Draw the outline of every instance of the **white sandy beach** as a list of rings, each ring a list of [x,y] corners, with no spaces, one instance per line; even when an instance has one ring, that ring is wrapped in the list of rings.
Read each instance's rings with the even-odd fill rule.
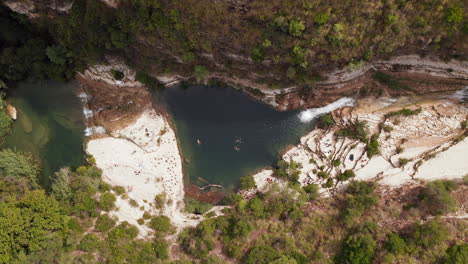
[[[164,118],[153,110],[149,109],[142,113],[140,117],[132,124],[113,133],[111,137],[107,137],[89,140],[86,151],[96,159],[96,165],[103,170],[103,180],[113,186],[123,186],[127,191],[128,198],[124,200],[119,197],[116,203],[118,209],[110,213],[118,217],[119,221],[127,221],[140,229],[140,236],[146,236],[150,234],[148,227],[138,224],[137,220],[142,218],[144,212],[148,212],[154,215],[162,214],[168,216],[173,224],[180,229],[189,226],[194,226],[200,222],[200,216],[186,214],[182,212],[184,205],[184,190],[181,160],[174,132]],[[160,213],[155,207],[154,202],[155,196],[164,192],[168,202]],[[138,206],[133,206],[129,204],[130,198],[137,202]]]

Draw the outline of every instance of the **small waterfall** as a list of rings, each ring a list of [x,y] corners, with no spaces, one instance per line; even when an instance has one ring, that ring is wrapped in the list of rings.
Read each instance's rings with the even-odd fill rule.
[[[313,108],[304,110],[299,113],[298,116],[301,122],[305,122],[304,123],[312,121],[315,118],[319,116],[330,112],[343,107],[347,106],[351,106],[354,104],[355,100],[352,98],[348,97],[344,97],[330,104],[320,108]]]
[[[450,97],[454,99],[459,100],[465,103],[466,102],[468,102],[468,86],[464,88],[457,91],[451,96]]]
[[[105,134],[106,132],[105,128],[101,126],[96,126],[92,127],[87,127],[84,131],[85,136],[90,136],[94,134]]]

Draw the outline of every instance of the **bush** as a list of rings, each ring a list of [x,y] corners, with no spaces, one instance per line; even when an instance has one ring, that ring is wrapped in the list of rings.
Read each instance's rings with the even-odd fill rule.
[[[338,137],[346,137],[362,141],[363,142],[367,142],[368,138],[368,133],[367,122],[365,121],[359,121],[359,120],[347,126],[336,131],[335,132],[335,136]]]
[[[413,110],[404,108],[398,111],[390,112],[384,115],[386,116],[383,117],[388,118],[395,116],[410,116],[419,114],[422,111],[421,108],[420,108]]]
[[[137,71],[135,77],[135,79],[150,88],[157,88],[163,86],[157,79],[149,75],[144,72]]]
[[[435,215],[439,215],[455,211],[457,208],[457,204],[455,198],[449,194],[457,187],[455,182],[446,180],[437,180],[428,183],[424,188],[419,195],[420,202],[431,214]]]
[[[304,191],[309,195],[309,199],[312,200],[314,200],[318,198],[319,194],[319,186],[316,184],[310,184],[303,187]]]
[[[340,264],[368,264],[372,263],[374,257],[375,251],[377,244],[373,237],[368,233],[359,233],[357,234],[351,235],[346,238],[343,245],[342,253],[335,259],[335,263]]]
[[[273,261],[279,257],[279,256],[276,250],[269,246],[256,246],[251,249],[245,256],[243,263],[248,264],[267,264]]]
[[[18,188],[23,192],[28,189],[35,188],[39,188],[38,179],[40,171],[38,166],[30,154],[25,154],[8,149],[4,149],[0,151],[0,177],[3,183],[4,184],[0,184],[0,189],[4,189],[3,185],[10,185],[11,189],[12,188],[17,190],[13,193],[21,193]]]
[[[190,213],[198,214],[202,215],[212,209],[213,205],[209,203],[203,202],[193,199],[189,198],[185,198],[185,210]]]
[[[170,219],[166,216],[157,216],[152,218],[149,224],[150,227],[158,233],[165,235],[167,234],[171,234],[175,232],[175,227],[171,224]]]
[[[385,249],[389,252],[396,255],[400,255],[405,254],[407,250],[407,246],[405,240],[395,233],[390,233],[387,238],[386,242],[385,243]]]
[[[323,179],[327,179],[329,178],[329,174],[328,173],[323,171],[320,171],[317,173],[317,177]]]
[[[352,181],[348,186],[345,192],[342,211],[342,218],[346,224],[351,224],[354,222],[355,218],[361,216],[365,211],[369,209],[377,203],[377,196],[374,192],[375,188],[375,184],[371,182],[359,181]]]
[[[255,197],[249,201],[247,205],[247,206],[251,211],[254,216],[260,218],[265,218],[266,216],[265,212],[264,203],[260,198],[256,197]]]
[[[101,194],[100,199],[99,205],[102,210],[106,211],[110,211],[114,209],[115,208],[115,204],[116,198],[114,194],[107,192]]]
[[[399,165],[400,167],[404,167],[410,160],[406,158],[400,158],[398,159]]]
[[[249,175],[250,176],[246,176],[240,177],[240,185],[241,189],[246,190],[257,188],[255,181],[253,176]]]
[[[329,112],[328,114],[322,115],[319,119],[319,126],[323,128],[327,128],[335,124],[335,122],[332,115]]]
[[[153,246],[154,252],[157,258],[160,259],[164,260],[168,259],[169,255],[168,250],[168,244],[164,239],[160,239],[156,238],[153,242]]]
[[[437,219],[433,219],[423,224],[416,224],[412,233],[410,233],[408,239],[410,247],[409,249],[413,253],[418,253],[426,250],[430,250],[441,244],[445,243],[449,236],[447,227]]]
[[[117,195],[119,196],[125,193],[126,193],[126,191],[124,187],[122,186],[114,186],[112,189],[116,194]]]
[[[124,73],[120,71],[112,69],[111,72],[115,80],[122,80],[124,77]]]
[[[56,172],[55,172],[52,180],[51,191],[55,198],[60,201],[64,201],[69,199],[72,195],[72,191],[70,187],[71,178],[72,178],[71,172],[69,168],[63,168]]]
[[[208,76],[209,72],[204,66],[200,65],[196,65],[194,68],[194,75],[196,79],[198,82],[202,81]]]
[[[336,167],[340,166],[341,165],[341,161],[339,160],[333,160],[332,163],[333,166]]]
[[[463,13],[464,11],[462,7],[452,7],[448,9],[446,15],[446,21],[451,24],[457,24],[463,21]]]
[[[99,232],[106,232],[113,228],[116,225],[116,221],[106,214],[102,215],[100,215],[97,219],[95,225],[95,230]]]
[[[78,249],[83,251],[90,252],[94,252],[98,250],[99,241],[98,237],[94,234],[90,233],[90,234],[85,235],[81,240],[79,244]]]
[[[374,134],[371,138],[369,143],[367,144],[366,149],[367,155],[370,159],[371,158],[376,155],[379,155],[380,153],[380,148],[378,140],[379,135],[378,134]]]
[[[329,14],[325,13],[320,13],[315,16],[314,20],[317,24],[322,25],[328,22],[330,18]]]
[[[468,243],[458,244],[452,246],[447,249],[446,254],[442,259],[440,263],[443,264],[464,264],[468,263]]]
[[[0,138],[1,140],[4,136],[10,132],[11,125],[13,121],[7,114],[5,110],[5,103],[3,100],[3,96],[0,95]],[[0,79],[0,90],[2,87],[3,82]]]
[[[355,174],[353,170],[345,170],[345,171],[339,174],[336,178],[338,181],[346,181],[350,179],[355,177]]]
[[[305,25],[303,21],[291,20],[289,23],[289,32],[292,36],[296,36],[297,37],[302,35],[304,30],[305,30]]]
[[[154,200],[155,204],[155,207],[158,209],[162,209],[166,203],[166,195],[165,193],[161,193],[157,195],[156,195]]]

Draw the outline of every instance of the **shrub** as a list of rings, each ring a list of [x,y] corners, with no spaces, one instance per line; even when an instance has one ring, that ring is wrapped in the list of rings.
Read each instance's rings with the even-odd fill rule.
[[[110,211],[114,209],[115,208],[115,204],[116,198],[114,194],[107,192],[101,194],[100,199],[99,205],[102,210],[106,211]]]
[[[442,259],[440,263],[443,264],[464,264],[468,263],[468,243],[458,244],[452,246],[447,249],[446,254]]]
[[[317,174],[318,177],[322,179],[327,179],[329,178],[329,174],[328,173],[323,171],[319,171]]]
[[[365,233],[359,233],[357,234],[351,235],[346,238],[343,245],[342,253],[336,258],[335,263],[339,264],[343,263],[356,264],[368,264],[372,263],[374,257],[375,251],[377,244],[371,234]]]
[[[307,66],[303,64],[305,63],[306,54],[307,50],[300,46],[297,45],[293,47],[291,54],[293,60],[293,64],[298,65],[305,66]]]
[[[124,73],[120,71],[112,69],[111,72],[115,80],[122,80],[124,77]]]
[[[456,183],[452,181],[444,180],[437,180],[428,183],[424,188],[419,195],[420,202],[431,214],[435,215],[439,215],[450,212],[455,211],[457,207],[456,201],[454,197],[449,194],[457,188]]]
[[[119,196],[125,193],[126,193],[126,191],[124,187],[122,186],[115,186],[112,188],[115,193]]]
[[[244,260],[243,263],[248,264],[267,264],[273,261],[279,257],[279,256],[276,250],[269,246],[256,246],[251,249],[246,255]]]
[[[198,82],[202,81],[208,76],[209,72],[207,68],[201,65],[196,65],[194,68],[194,75],[196,79]]]
[[[169,255],[168,250],[168,246],[167,242],[163,239],[160,239],[156,238],[153,242],[153,246],[154,252],[157,258],[160,259],[164,260],[168,259]]]
[[[395,233],[390,233],[387,238],[387,239],[385,243],[385,249],[389,252],[396,255],[401,255],[407,252],[407,246],[405,240]]]
[[[4,96],[0,95],[0,139],[4,137],[5,135],[9,133],[13,120],[9,117],[5,110],[5,102],[3,101],[3,97]],[[3,83],[0,79],[0,89],[3,88],[2,85]]]
[[[319,194],[319,186],[316,184],[310,184],[303,187],[304,191],[309,195],[309,199],[312,200],[314,200],[318,198]]]
[[[12,185],[15,188],[20,187],[24,191],[31,188],[39,188],[38,178],[40,171],[38,166],[33,159],[31,155],[18,152],[14,151],[10,149],[4,149],[0,151],[0,174],[1,180],[8,184]]]
[[[373,206],[377,203],[377,196],[374,192],[375,188],[375,184],[371,182],[359,181],[352,181],[348,186],[345,192],[342,211],[342,218],[346,224],[352,224],[355,218],[360,216],[367,210]]]
[[[244,176],[240,178],[240,185],[241,189],[245,190],[254,189],[252,188],[257,188],[255,181],[253,176],[249,175],[250,176]]]
[[[374,134],[371,138],[369,143],[366,146],[367,157],[371,158],[376,155],[379,155],[380,153],[380,147],[378,139],[379,135],[378,134]]]
[[[185,198],[185,210],[190,213],[198,214],[202,215],[206,213],[208,211],[212,209],[213,205],[209,203],[203,202],[193,199],[189,198]]]
[[[171,224],[170,219],[166,216],[157,216],[152,218],[149,224],[150,227],[158,233],[163,234],[171,234],[175,232],[175,227]]]
[[[88,252],[94,252],[98,250],[99,241],[98,237],[94,234],[90,233],[90,234],[85,235],[81,240],[79,244],[78,249]]]
[[[335,131],[335,136],[338,137],[346,137],[359,140],[365,143],[368,139],[368,135],[367,122],[365,121],[361,121],[357,120],[357,121],[351,124],[344,128],[338,129],[340,130]]]
[[[395,116],[410,116],[419,114],[422,111],[421,108],[416,109],[414,110],[403,108],[404,109],[400,109],[402,110],[387,113],[387,114],[383,117],[388,118]]]
[[[158,209],[162,209],[166,203],[167,200],[166,195],[165,193],[161,193],[157,195],[156,195],[154,200],[155,206]]]
[[[304,30],[305,30],[305,25],[303,21],[291,20],[289,23],[289,32],[292,36],[296,36],[297,37],[302,35]]]
[[[329,14],[325,13],[320,13],[315,16],[314,20],[317,24],[322,25],[328,22],[330,18]]]
[[[433,219],[428,221],[423,224],[416,224],[412,232],[408,235],[408,239],[409,251],[414,254],[416,254],[423,251],[430,250],[446,242],[449,236],[447,227],[437,219]]]
[[[396,90],[411,90],[409,89],[411,88],[404,84],[399,81],[394,77],[390,75],[385,74],[381,72],[376,72],[373,76],[374,79],[387,86],[391,89]]]
[[[322,115],[319,119],[319,123],[320,127],[327,128],[335,124],[335,122],[332,115],[329,112],[328,114]]]
[[[400,158],[398,159],[399,165],[400,167],[404,167],[410,160],[406,158]]]
[[[462,7],[452,7],[448,9],[446,15],[446,21],[451,24],[457,24],[463,21],[463,13],[464,11]]]
[[[261,61],[262,63],[265,58],[265,55],[264,50],[260,47],[254,47],[251,52],[251,58],[255,61],[260,63]]]
[[[103,214],[98,217],[95,224],[95,229],[100,232],[106,232],[113,228],[116,224],[116,221],[106,214]]]
[[[339,174],[336,178],[338,181],[346,181],[350,179],[355,177],[355,174],[353,170],[345,170],[345,171]]]
[[[72,178],[70,169],[68,168],[61,168],[59,171],[55,172],[52,180],[51,191],[55,198],[60,201],[64,201],[69,199],[72,195],[72,191],[70,187],[71,178]]]
[[[337,167],[341,165],[341,161],[337,159],[338,160],[334,160],[332,161],[332,165],[335,167]]]
[[[265,218],[266,216],[265,212],[264,203],[260,198],[256,197],[255,197],[249,201],[247,205],[247,206],[251,211],[254,216],[260,218]]]
[[[162,86],[160,82],[155,78],[154,78],[146,73],[145,72],[137,71],[135,77],[135,79],[150,88],[157,88]]]

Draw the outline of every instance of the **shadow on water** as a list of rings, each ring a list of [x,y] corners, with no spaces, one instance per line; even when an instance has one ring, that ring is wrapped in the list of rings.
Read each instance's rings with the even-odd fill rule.
[[[210,86],[193,86],[185,89],[178,87],[168,88],[155,95],[159,103],[163,102],[166,106],[174,124],[184,160],[184,170],[187,182],[194,184],[202,185],[206,184],[198,178],[202,178],[212,184],[220,184],[226,187],[231,187],[238,182],[239,177],[250,174],[259,169],[272,165],[278,160],[280,151],[291,144],[298,144],[300,137],[313,129],[313,121],[301,122],[298,111],[279,112],[267,105],[257,102],[240,92],[230,88],[222,88]]]
[[[50,185],[51,175],[56,171],[62,167],[69,166],[78,166],[82,161],[84,155],[82,146],[84,125],[82,121],[82,117],[80,101],[74,93],[79,86],[77,81],[67,83],[52,81],[42,81],[38,82],[24,82],[19,84],[17,88],[12,91],[8,100],[17,108],[18,114],[18,120],[13,123],[12,130],[10,134],[6,137],[3,147],[10,148],[25,152],[29,152],[41,163],[42,173],[40,181],[46,187]]]

